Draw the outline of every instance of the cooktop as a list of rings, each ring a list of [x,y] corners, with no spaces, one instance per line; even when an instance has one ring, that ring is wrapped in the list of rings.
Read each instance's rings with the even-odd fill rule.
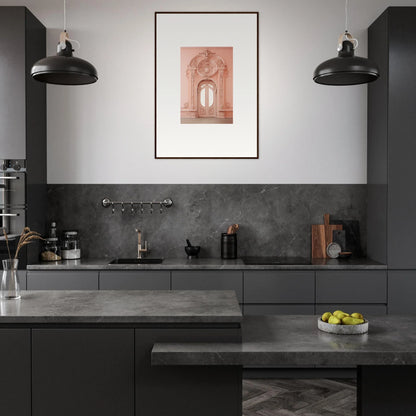
[[[246,257],[242,257],[243,262],[247,265],[308,265],[312,264],[311,259],[307,258],[299,257],[284,257],[272,256],[268,257],[254,256],[248,256]]]

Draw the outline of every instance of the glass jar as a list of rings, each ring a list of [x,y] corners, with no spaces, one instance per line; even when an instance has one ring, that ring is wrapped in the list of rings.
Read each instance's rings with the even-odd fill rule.
[[[40,255],[41,261],[57,261],[61,260],[61,257],[59,251],[58,239],[57,237],[53,237],[51,238],[47,238],[44,240],[44,244],[43,249]]]
[[[68,260],[81,259],[81,253],[80,246],[78,238],[78,231],[65,231],[64,234],[64,238],[62,243],[61,254],[63,259]]]

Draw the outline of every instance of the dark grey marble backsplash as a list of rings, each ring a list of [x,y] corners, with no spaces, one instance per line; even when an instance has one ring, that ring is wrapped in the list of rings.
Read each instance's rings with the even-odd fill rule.
[[[79,229],[83,258],[135,257],[137,253],[137,235],[134,228],[140,228],[149,244],[151,256],[174,257],[185,257],[185,239],[189,238],[193,244],[201,246],[200,257],[220,257],[220,236],[233,222],[241,225],[238,234],[238,255],[274,255],[311,257],[311,224],[323,222],[323,214],[327,212],[337,219],[359,220],[360,224],[361,242],[365,253],[366,231],[365,217],[367,193],[365,185],[48,185],[49,219],[57,222],[59,230],[68,229]],[[146,206],[144,214],[131,215],[128,204],[123,215],[119,206],[113,216],[110,208],[103,208],[101,202],[104,197],[123,201],[160,200],[171,196],[175,205],[161,214],[156,205],[152,216]]]

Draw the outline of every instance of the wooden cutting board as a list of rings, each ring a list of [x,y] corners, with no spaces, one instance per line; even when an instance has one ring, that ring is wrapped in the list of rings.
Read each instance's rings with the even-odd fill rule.
[[[333,230],[341,230],[343,229],[342,225],[338,224],[330,225],[330,215],[325,213],[324,218],[324,224],[316,224],[312,225],[312,259],[318,258],[328,258],[326,251],[327,246],[333,241]]]

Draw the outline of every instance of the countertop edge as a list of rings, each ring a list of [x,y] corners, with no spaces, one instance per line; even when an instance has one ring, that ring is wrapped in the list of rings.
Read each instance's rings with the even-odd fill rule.
[[[109,265],[109,259],[89,259],[77,261],[71,261],[52,263],[40,263],[27,265],[27,271],[46,271],[50,270],[63,271],[80,270],[103,271],[116,271],[120,270],[133,271],[143,271],[184,270],[227,270],[236,271],[277,270],[303,270],[307,271],[326,270],[387,270],[387,265],[376,262],[370,259],[356,259],[352,262],[342,261],[335,263],[332,259],[328,261],[328,264],[309,264],[263,265],[246,265],[239,259],[230,261],[226,261],[219,259],[210,259],[208,258],[195,261],[184,259],[165,259],[162,264],[119,265]]]

